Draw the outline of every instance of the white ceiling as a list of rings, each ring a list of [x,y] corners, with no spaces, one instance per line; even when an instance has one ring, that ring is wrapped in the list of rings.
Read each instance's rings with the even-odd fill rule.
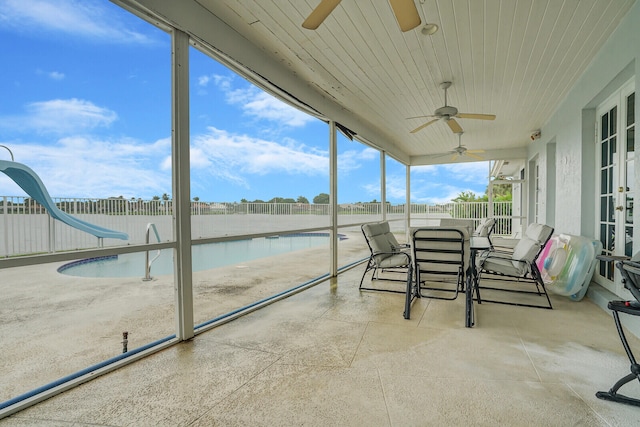
[[[635,0],[415,0],[423,23],[435,23],[441,28],[434,36],[424,36],[418,28],[404,33],[400,31],[389,3],[384,0],[343,0],[316,31],[301,28],[302,23],[320,0],[195,0],[246,39],[326,98],[339,104],[367,125],[385,135],[385,143],[407,156],[412,164],[450,162],[450,156],[436,157],[432,155],[446,152],[457,145],[458,139],[444,122],[440,121],[415,134],[409,132],[429,119],[407,119],[430,114],[444,103],[444,93],[439,86],[444,81],[454,82],[448,93],[448,104],[457,107],[460,112],[496,114],[496,121],[457,119],[465,131],[461,142],[470,149],[485,149],[485,158],[503,158],[507,148],[524,147],[530,142],[530,135],[548,120]],[[225,53],[232,58],[240,54],[227,47]],[[322,113],[322,106],[301,98]],[[206,40],[215,47],[216,40]]]

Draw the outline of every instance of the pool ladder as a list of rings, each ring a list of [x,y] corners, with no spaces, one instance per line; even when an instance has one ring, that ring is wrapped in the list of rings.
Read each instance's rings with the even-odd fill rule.
[[[161,255],[161,250],[157,250],[156,254],[150,261],[150,255],[147,249],[145,256],[145,276],[142,281],[150,281],[152,278],[150,274],[152,263]],[[145,243],[148,244],[150,243],[150,232],[152,228],[157,240],[157,242],[161,242],[155,223],[148,223],[146,228]]]

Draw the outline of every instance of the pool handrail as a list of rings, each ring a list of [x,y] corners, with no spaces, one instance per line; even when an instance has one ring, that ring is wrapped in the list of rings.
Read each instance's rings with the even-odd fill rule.
[[[157,253],[153,259],[149,260],[149,251],[147,250],[145,254],[145,277],[142,279],[145,281],[150,281],[152,278],[150,274],[151,266],[156,259],[160,256],[161,252],[159,249]],[[146,228],[145,239],[145,243],[148,244],[150,243],[150,230],[153,229],[155,235],[158,243],[162,242],[161,241],[158,231],[154,223],[148,223]]]
[[[12,152],[9,148],[10,147],[8,147],[4,145],[0,145],[0,147],[4,148],[10,153],[11,161],[14,161],[14,156]]]

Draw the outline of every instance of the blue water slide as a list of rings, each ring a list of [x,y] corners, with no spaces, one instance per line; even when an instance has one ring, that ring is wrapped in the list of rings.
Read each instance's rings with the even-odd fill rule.
[[[12,161],[0,160],[0,170],[15,182],[32,198],[45,207],[51,217],[79,230],[93,235],[99,238],[111,238],[125,240],[129,239],[127,233],[107,229],[82,220],[64,212],[57,207],[48,192],[45,186],[37,174],[26,165]]]

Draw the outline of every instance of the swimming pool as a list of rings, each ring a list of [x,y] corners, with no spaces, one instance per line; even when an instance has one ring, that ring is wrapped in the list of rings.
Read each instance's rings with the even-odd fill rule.
[[[198,245],[192,247],[192,263],[194,272],[230,265],[270,256],[317,246],[329,244],[329,233],[299,233],[292,234]],[[62,274],[80,277],[145,277],[145,252],[134,253],[80,260],[69,263],[59,267],[57,271]],[[165,249],[160,251],[160,255],[153,263],[151,269],[151,275],[162,275],[173,274],[173,249]],[[157,251],[150,251],[150,259],[156,256]],[[340,240],[346,239],[345,235],[339,235]]]

